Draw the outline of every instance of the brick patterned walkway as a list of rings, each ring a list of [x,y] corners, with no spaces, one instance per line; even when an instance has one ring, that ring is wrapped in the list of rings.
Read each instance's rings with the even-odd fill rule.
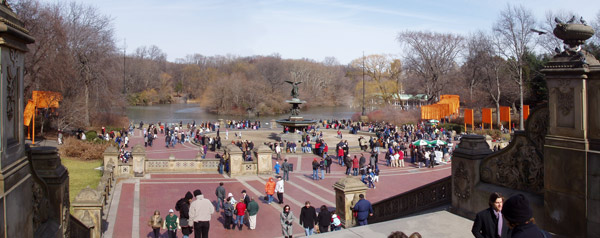
[[[259,204],[260,208],[257,219],[257,230],[249,230],[246,225],[242,231],[224,229],[222,213],[214,213],[211,220],[210,237],[242,237],[246,238],[261,237],[282,237],[279,216],[283,206],[276,203],[268,204],[263,201],[264,187],[268,176],[247,176],[233,179],[219,174],[150,174],[140,179],[130,179],[121,181],[119,201],[114,201],[109,212],[108,227],[105,237],[152,237],[152,230],[147,224],[150,217],[155,210],[159,210],[164,218],[167,214],[169,209],[174,209],[176,201],[183,197],[186,192],[201,189],[206,198],[216,201],[215,190],[219,182],[224,182],[227,193],[232,192],[238,201],[241,196],[241,191],[246,190]],[[290,181],[285,184],[284,202],[291,206],[293,212],[297,218],[305,201],[309,201],[317,208],[324,204],[332,210],[335,205],[333,185],[339,179],[345,177],[345,168],[333,163],[331,174],[326,174],[325,179],[316,181],[312,180],[311,162],[315,156],[308,154],[283,154],[294,166],[295,171],[290,174]],[[450,165],[443,165],[432,168],[417,168],[408,162],[405,168],[389,168],[380,160],[380,181],[376,184],[377,188],[368,190],[366,196],[373,203],[397,194],[402,193],[450,175],[451,171]],[[189,143],[168,149],[164,147],[164,137],[159,137],[152,148],[147,147],[147,158],[152,159],[163,159],[172,154],[179,159],[194,159],[199,148]],[[140,132],[136,130],[138,136],[131,137],[131,145],[144,142],[139,136]],[[297,222],[294,226],[294,232],[299,236],[303,236],[303,230]],[[244,131],[244,137],[251,136],[252,131]],[[214,158],[214,152],[210,152],[208,158]],[[167,237],[166,231],[162,230],[162,237]],[[230,139],[234,134],[230,131]],[[178,237],[182,236],[179,230]]]

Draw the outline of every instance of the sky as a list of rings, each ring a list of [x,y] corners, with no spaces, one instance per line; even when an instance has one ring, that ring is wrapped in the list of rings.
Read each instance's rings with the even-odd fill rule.
[[[403,49],[396,39],[398,33],[409,30],[464,34],[479,30],[490,31],[499,14],[508,4],[521,5],[532,11],[537,20],[541,20],[547,11],[563,11],[576,13],[591,21],[600,13],[600,1],[584,0],[575,4],[571,1],[543,0],[402,0],[257,0],[251,1],[231,0],[74,0],[97,7],[100,13],[112,17],[117,46],[131,52],[141,46],[155,45],[165,52],[170,62],[187,55],[198,54],[207,56],[224,55],[246,56],[279,54],[283,59],[297,59],[306,58],[321,62],[327,57],[334,57],[342,64],[347,64],[365,54],[389,54],[400,57]],[[59,2],[56,0],[41,0],[45,2]]]

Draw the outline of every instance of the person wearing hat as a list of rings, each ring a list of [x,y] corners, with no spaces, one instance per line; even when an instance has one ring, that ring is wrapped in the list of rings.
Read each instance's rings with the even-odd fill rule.
[[[503,203],[504,198],[499,193],[495,192],[490,194],[488,208],[482,211],[477,214],[472,228],[472,234],[477,238],[492,238],[507,237],[508,225],[506,221],[503,217],[501,211],[502,211]]]
[[[211,201],[203,197],[201,190],[197,189],[193,193],[196,199],[191,203],[189,213],[190,219],[193,223],[195,238],[208,238],[208,231],[209,233],[211,215],[214,213],[215,209]]]
[[[174,213],[173,209],[171,209],[170,208],[169,213],[165,218],[165,223],[164,221],[163,229],[167,229],[168,235],[169,238],[176,238],[176,235],[177,229],[180,229],[179,224],[179,219]]]
[[[192,233],[193,229],[193,223],[189,221],[189,214],[190,202],[191,204],[193,198],[193,194],[189,191],[185,194],[185,197],[180,199],[176,204],[175,209],[180,212],[179,221],[179,225],[181,229],[183,236],[183,238],[188,238],[191,233]]]
[[[528,199],[522,194],[518,194],[508,199],[503,205],[502,214],[506,219],[510,228],[509,234],[511,238],[540,238],[551,237],[535,225],[535,220],[533,217],[533,212],[530,207]]]

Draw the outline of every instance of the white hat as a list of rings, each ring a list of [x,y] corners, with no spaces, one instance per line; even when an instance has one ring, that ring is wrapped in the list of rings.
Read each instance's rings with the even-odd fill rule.
[[[173,213],[174,212],[172,208],[171,210],[170,208],[169,213]]]
[[[233,194],[232,193],[228,193],[228,197],[233,197]]]

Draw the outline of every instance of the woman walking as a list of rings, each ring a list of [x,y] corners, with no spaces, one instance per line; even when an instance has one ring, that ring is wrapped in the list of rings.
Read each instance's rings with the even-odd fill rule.
[[[160,230],[163,225],[163,220],[158,210],[155,210],[153,217],[152,215],[148,224],[152,227],[154,236],[155,238],[159,238],[160,234]]]
[[[292,238],[293,233],[292,228],[293,230],[293,222],[295,218],[292,211],[291,212],[290,207],[289,205],[285,205],[281,214],[280,215],[280,221],[281,223],[283,236],[286,238]]]

